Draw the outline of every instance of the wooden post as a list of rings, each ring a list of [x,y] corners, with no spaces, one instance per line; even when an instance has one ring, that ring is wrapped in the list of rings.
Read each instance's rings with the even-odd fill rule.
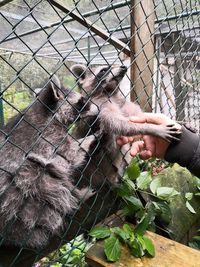
[[[131,101],[137,101],[144,111],[152,111],[152,105],[153,83],[153,65],[154,43],[154,21],[155,17],[154,10],[154,5],[152,0],[132,0],[131,3],[132,12],[131,13],[131,82],[132,80],[131,89],[132,89],[131,96]]]
[[[187,95],[187,89],[182,86],[181,82],[183,78],[183,73],[185,73],[184,69],[185,65],[183,61],[184,60],[181,56],[181,52],[182,40],[181,36],[179,33],[177,34],[174,33],[172,36],[173,44],[173,50],[175,54],[174,63],[174,87],[175,95],[176,115],[176,120],[179,121],[184,121],[185,117],[185,102]]]

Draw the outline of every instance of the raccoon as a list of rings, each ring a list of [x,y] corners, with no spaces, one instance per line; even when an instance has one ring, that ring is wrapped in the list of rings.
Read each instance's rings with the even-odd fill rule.
[[[72,213],[77,207],[80,199],[89,197],[94,194],[88,188],[76,189],[76,181],[72,179],[74,170],[84,164],[86,154],[90,145],[94,140],[93,135],[83,139],[75,140],[68,134],[69,127],[76,119],[86,117],[93,112],[96,108],[93,104],[87,103],[79,93],[73,92],[63,87],[57,77],[53,76],[51,80],[41,91],[38,95],[34,103],[18,115],[13,118],[1,129],[0,136],[1,149],[0,158],[0,226],[0,234],[4,245],[8,245],[21,246],[31,248],[42,248],[52,236],[58,235],[65,225],[64,220],[65,215]]]
[[[157,136],[169,140],[177,138],[178,130],[172,125],[135,124],[129,121],[129,116],[138,115],[142,113],[141,109],[137,104],[127,101],[121,93],[119,87],[120,82],[128,70],[125,66],[102,66],[90,69],[83,65],[77,64],[72,66],[71,70],[78,82],[82,94],[89,99],[91,103],[95,104],[99,110],[98,114],[92,117],[79,121],[75,129],[74,134],[75,138],[82,138],[89,135],[89,134],[94,135],[96,140],[90,148],[90,159],[88,158],[89,162],[84,170],[85,174],[85,179],[90,179],[90,183],[94,188],[98,188],[105,180],[114,184],[118,183],[119,179],[123,173],[125,167],[130,160],[130,156],[125,158],[127,154],[128,146],[122,152],[116,144],[116,136],[129,136],[141,134],[148,134]]]

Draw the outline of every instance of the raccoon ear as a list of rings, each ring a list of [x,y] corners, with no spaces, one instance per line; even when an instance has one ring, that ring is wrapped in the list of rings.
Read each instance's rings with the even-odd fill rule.
[[[85,65],[79,64],[75,64],[77,65],[73,65],[71,68],[71,72],[73,73],[77,80],[79,79],[83,79],[81,80],[85,79],[86,75],[86,73],[87,67]]]
[[[48,89],[52,91],[53,95],[53,97],[56,98],[54,99],[58,101],[60,98],[62,94],[61,93],[61,83],[58,77],[54,74],[51,79],[50,83],[48,85]]]
[[[38,97],[44,104],[50,107],[51,107],[57,103],[63,97],[61,89],[61,85],[60,81],[56,75],[53,75],[51,79],[48,84],[47,84],[45,89],[41,90]]]

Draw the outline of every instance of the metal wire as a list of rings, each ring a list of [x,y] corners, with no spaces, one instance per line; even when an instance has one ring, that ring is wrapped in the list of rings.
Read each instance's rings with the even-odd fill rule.
[[[108,216],[120,209],[120,203],[115,194],[107,176],[107,169],[101,169],[106,160],[107,166],[114,166],[113,158],[107,156],[106,150],[102,150],[102,136],[98,133],[99,114],[92,121],[81,117],[84,110],[90,102],[90,97],[80,109],[69,100],[70,93],[77,91],[82,82],[81,76],[77,81],[71,72],[71,66],[79,63],[86,64],[87,68],[82,74],[83,78],[89,71],[95,80],[99,77],[94,68],[101,66],[123,65],[128,67],[128,71],[120,86],[121,95],[125,98],[137,101],[143,109],[150,108],[152,112],[162,112],[174,119],[180,120],[188,123],[199,131],[200,125],[199,119],[200,53],[200,8],[199,1],[176,0],[153,0],[153,10],[147,10],[145,0],[139,0],[126,1],[110,0],[59,1],[65,7],[61,10],[55,1],[33,0],[20,0],[16,1],[4,1],[0,11],[0,71],[0,92],[1,96],[0,109],[1,122],[0,145],[0,169],[1,179],[6,181],[5,188],[0,188],[0,214],[4,213],[1,203],[9,192],[10,198],[14,197],[12,190],[16,189],[20,173],[27,161],[30,154],[38,149],[38,144],[42,142],[49,146],[51,153],[46,160],[50,160],[63,155],[59,152],[67,142],[75,143],[81,152],[81,146],[88,136],[93,135],[96,141],[85,153],[84,161],[75,170],[74,176],[70,178],[74,187],[70,193],[75,194],[77,189],[88,187],[96,193],[88,200],[80,199],[75,210],[71,213],[62,215],[65,222],[59,234],[54,236],[49,235],[49,240],[44,247],[31,247],[27,245],[33,234],[27,228],[27,236],[22,233],[21,244],[15,242],[11,237],[8,245],[6,232],[12,230],[20,216],[20,209],[4,228],[0,225],[0,266],[50,266],[56,262],[60,262],[65,266],[81,266],[82,255],[79,263],[68,263],[75,248],[82,247],[87,237],[76,246],[76,238],[83,233],[87,233],[94,225],[105,220]],[[56,109],[51,109],[40,97],[56,73],[63,85],[69,89],[68,94],[64,95],[62,102]],[[30,120],[27,114],[39,103],[47,109],[50,115],[44,125],[39,127]],[[18,139],[13,137],[23,124],[35,134],[28,148],[24,147],[19,135]],[[66,104],[77,114],[67,126],[59,121],[58,112]],[[63,138],[56,143],[46,134],[56,120],[63,134]],[[81,120],[86,126],[84,134],[79,138],[73,132]],[[65,257],[66,263],[62,262],[62,256],[59,250],[62,245],[71,241],[71,247],[66,253]],[[41,181],[48,175],[48,167],[41,168],[37,179]],[[125,156],[124,152],[119,152],[121,157],[120,168],[126,168]],[[100,185],[95,189],[93,183],[98,175],[103,177]],[[16,163],[8,160],[8,155],[12,158],[16,150],[19,154]],[[137,8],[142,13],[140,21],[134,12]],[[15,121],[11,118],[10,109],[19,118]],[[97,82],[92,91],[93,94],[100,86]],[[39,220],[43,215],[43,208],[37,214]],[[82,20],[82,24],[74,19],[76,14]],[[24,92],[25,99],[21,100],[19,92]],[[45,257],[49,257],[49,261],[39,261]],[[130,54],[131,58],[125,55],[126,49]],[[104,35],[95,31],[97,27]],[[147,33],[146,37],[143,36],[144,28]],[[26,196],[21,208],[25,206]],[[94,160],[98,155],[98,163]],[[72,158],[66,158],[68,163]],[[61,87],[58,94],[63,92]],[[13,208],[8,205],[7,210]],[[22,160],[17,163],[20,156]],[[24,142],[27,136],[23,136]],[[89,172],[92,165],[93,169]]]

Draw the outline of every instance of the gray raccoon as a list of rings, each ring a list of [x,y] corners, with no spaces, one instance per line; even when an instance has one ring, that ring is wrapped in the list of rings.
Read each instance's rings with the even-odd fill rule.
[[[10,244],[17,246],[21,245],[32,248],[38,248],[44,246],[52,236],[59,234],[64,226],[64,218],[66,214],[70,214],[76,208],[81,197],[89,198],[92,194],[88,188],[84,188],[81,190],[75,188],[76,181],[72,179],[74,169],[78,168],[84,163],[85,155],[94,139],[90,136],[83,140],[75,140],[68,135],[67,129],[73,121],[79,117],[88,116],[94,106],[86,103],[83,97],[78,93],[72,92],[61,86],[57,77],[53,75],[53,79],[42,89],[34,103],[21,113],[13,118],[1,129],[0,138],[1,145],[0,164],[0,235],[5,245]]]
[[[123,153],[120,152],[119,148],[116,144],[116,137],[121,135],[128,136],[143,134],[148,134],[157,136],[169,140],[175,138],[179,133],[176,128],[172,125],[137,124],[131,123],[128,122],[129,116],[138,115],[142,112],[139,106],[133,102],[129,102],[124,98],[119,89],[119,84],[126,73],[127,68],[123,66],[113,66],[99,67],[90,69],[83,65],[79,64],[72,66],[71,70],[78,81],[80,87],[81,93],[97,106],[99,112],[95,117],[79,121],[73,135],[77,138],[82,138],[88,134],[92,134],[96,137],[96,141],[91,148],[90,154],[91,156],[90,162],[85,170],[85,177],[90,177],[93,186],[97,187],[101,185],[105,178],[114,183],[118,181],[119,176],[123,174],[124,168],[126,164]]]

